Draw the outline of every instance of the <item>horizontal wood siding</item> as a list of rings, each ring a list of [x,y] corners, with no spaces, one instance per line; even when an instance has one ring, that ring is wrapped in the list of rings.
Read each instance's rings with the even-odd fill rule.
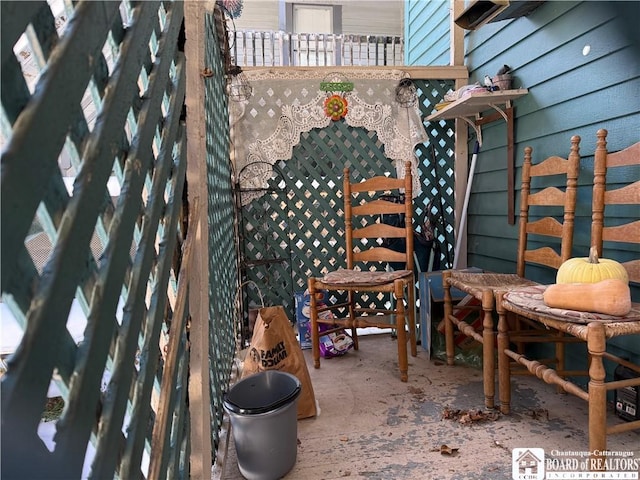
[[[489,24],[466,36],[467,59],[471,81],[479,80],[486,74],[494,75],[503,64],[511,65],[515,79],[515,86],[529,88],[529,94],[516,102],[516,180],[520,175],[523,148],[528,145],[533,147],[534,161],[552,155],[568,155],[571,135],[580,135],[582,157],[574,247],[574,255],[582,256],[588,253],[594,151],[597,129],[605,128],[609,131],[608,149],[618,150],[640,140],[640,74],[637,45],[627,33],[623,13],[635,7],[602,2],[547,2],[528,17]],[[505,162],[506,140],[504,123],[498,122],[483,128],[483,145],[479,156],[469,210],[469,264],[500,271],[512,271],[514,267],[517,232],[515,227],[505,224],[506,204],[499,198],[506,198]],[[610,257],[638,255],[637,248],[629,247],[618,252],[607,252]],[[553,281],[553,272],[537,272],[540,281]],[[513,256],[505,258],[505,250],[497,248],[497,242],[512,243],[507,249]],[[591,48],[585,56],[582,51],[587,45]],[[516,183],[518,199],[520,184]]]
[[[378,0],[326,0],[322,1],[296,1],[290,3],[299,4],[342,5],[342,28],[340,32],[315,32],[318,33],[340,33],[362,35],[401,35],[403,28],[403,0],[382,1]],[[283,25],[279,25],[279,0],[245,0],[243,5],[242,14],[232,22],[236,30],[269,31],[277,31],[283,29]],[[285,31],[291,32],[292,28],[284,28]],[[231,24],[229,28],[234,29]]]
[[[228,22],[228,29],[233,30],[268,31],[276,31],[280,29],[279,24],[279,0],[245,0],[243,3],[242,13],[239,17],[233,20],[233,23]]]
[[[401,35],[403,30],[403,2],[399,0],[386,1],[374,0],[366,1],[350,0],[342,2],[342,32],[346,34],[371,35]]]
[[[405,56],[407,65],[449,65],[450,37],[449,2],[444,0],[435,1],[413,0],[408,0],[405,6]]]
[[[608,129],[608,150],[613,151],[622,149],[640,140],[640,37],[634,24],[640,16],[640,2],[591,2],[547,1],[527,17],[491,23],[465,35],[466,63],[469,69],[471,83],[481,80],[485,74],[494,75],[505,63],[513,69],[514,87],[529,88],[529,94],[515,101],[516,213],[519,209],[519,187],[524,146],[533,146],[534,162],[552,155],[566,156],[569,151],[571,135],[580,135],[582,160],[579,181],[573,256],[587,256],[590,234],[593,163],[597,129]],[[503,121],[483,126],[483,143],[478,159],[468,214],[468,264],[499,272],[515,272],[518,227],[507,224],[506,185],[506,129]],[[432,40],[433,31],[443,22],[441,16],[427,15],[427,5],[409,0],[406,9],[406,56],[410,64],[443,57]],[[622,260],[640,257],[637,246],[627,245],[614,250],[605,246],[605,256]],[[554,282],[554,270],[527,268],[527,277],[546,283]],[[629,169],[617,178],[608,178],[609,183],[624,183],[637,179],[640,175],[637,169]],[[616,342],[621,349],[639,356],[640,348],[627,338]],[[615,210],[613,217],[638,217],[638,211]],[[633,300],[640,301],[640,288],[632,287]]]

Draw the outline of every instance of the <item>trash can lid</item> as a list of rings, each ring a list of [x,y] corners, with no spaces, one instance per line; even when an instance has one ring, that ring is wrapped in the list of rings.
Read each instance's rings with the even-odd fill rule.
[[[224,407],[231,412],[246,415],[252,415],[270,412],[294,401],[301,392],[301,383],[296,376],[288,373],[274,370],[266,370],[246,377],[234,385],[224,397]]]

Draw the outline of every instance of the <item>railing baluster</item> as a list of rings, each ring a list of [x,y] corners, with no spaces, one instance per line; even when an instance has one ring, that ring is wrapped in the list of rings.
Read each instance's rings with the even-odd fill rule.
[[[275,66],[275,51],[276,53],[275,44],[275,32],[272,32],[270,36],[270,40],[271,60],[271,66]]]
[[[309,65],[309,50],[311,50],[311,43],[308,32],[306,35],[305,33],[305,39],[307,48],[306,49],[307,54],[306,55],[307,59],[305,63],[304,64],[307,68]]]
[[[253,66],[257,65],[256,60],[257,60],[256,55],[256,33],[252,32],[251,39],[251,43]]]
[[[382,38],[383,42],[383,65],[387,65],[388,64],[387,59],[387,46],[389,43],[390,37],[383,36]]]
[[[232,55],[235,60],[235,63],[239,65],[242,63],[238,58],[238,47],[237,49],[238,37],[239,35],[242,36],[242,32],[232,32],[233,36],[232,49],[233,52]]]
[[[317,35],[313,34],[309,34],[308,39],[308,56],[309,66],[314,65],[312,66],[317,66],[318,58],[316,53],[315,55],[313,50],[317,53]],[[315,62],[314,59],[314,55],[315,57]],[[316,45],[314,48],[314,44]]]
[[[372,50],[373,61],[373,65],[375,66],[379,65],[379,37],[377,36],[371,36],[370,39],[370,43]]]
[[[396,37],[394,36],[392,37],[391,38],[391,43],[392,53],[393,63],[395,66],[396,62],[396,50],[395,43]]]
[[[308,55],[310,62],[314,64],[314,66],[318,66],[318,38],[317,34],[309,34],[309,51]],[[315,57],[315,62],[313,62],[313,57]]]
[[[247,48],[248,40],[247,38],[249,34],[249,32],[245,32],[245,34],[243,37],[243,46],[242,44],[243,50],[243,57],[244,63],[245,65],[249,65]]]

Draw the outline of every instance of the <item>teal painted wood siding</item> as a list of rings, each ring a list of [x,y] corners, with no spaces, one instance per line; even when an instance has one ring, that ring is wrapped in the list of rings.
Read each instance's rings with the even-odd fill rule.
[[[592,160],[597,128],[608,129],[608,149],[618,150],[640,140],[640,41],[627,20],[640,13],[638,2],[569,2],[551,1],[544,4],[527,17],[488,24],[465,35],[466,56],[471,82],[480,80],[486,74],[494,75],[504,63],[514,69],[514,86],[528,88],[530,94],[516,101],[516,181],[519,177],[524,146],[533,146],[535,159],[568,154],[571,134],[582,136],[581,153],[583,157],[576,222],[575,255],[584,255],[588,252],[592,174]],[[483,127],[483,145],[479,155],[469,208],[469,264],[500,271],[512,271],[515,265],[517,228],[506,223],[506,130],[503,122],[496,122]],[[407,16],[417,15],[417,20],[407,18],[407,55],[409,64],[423,64],[421,60],[449,57],[433,40],[434,25],[448,24],[448,2],[408,1]],[[639,253],[631,249],[612,253],[624,259]],[[540,281],[551,281],[550,272],[533,272]],[[440,7],[429,15],[425,12],[434,5]],[[638,172],[628,171],[628,178],[637,177]]]
[[[450,4],[448,0],[407,0],[405,7],[405,62],[409,65],[449,65],[449,60],[450,29],[449,14]]]
[[[516,213],[519,209],[519,183],[524,146],[533,146],[534,161],[553,155],[568,155],[571,135],[580,135],[582,156],[574,244],[574,256],[587,256],[590,241],[591,197],[596,132],[600,127],[608,130],[608,149],[615,152],[640,140],[640,36],[633,22],[640,18],[640,2],[585,2],[547,1],[526,17],[488,24],[465,35],[466,64],[470,73],[470,83],[481,80],[485,74],[494,75],[503,64],[511,66],[515,77],[514,86],[528,88],[530,94],[515,101]],[[506,129],[503,121],[483,126],[483,145],[479,154],[468,214],[468,264],[500,272],[514,272],[517,247],[517,225],[508,225],[506,198]],[[436,14],[424,16],[424,12],[436,2],[408,2],[406,27],[407,63],[414,65],[440,64],[449,54],[434,39],[433,32],[443,23],[448,25],[448,9],[441,5]],[[624,260],[640,257],[637,246],[611,250],[605,246],[606,257]],[[554,282],[554,270],[528,268],[527,277],[548,283]],[[639,177],[638,169],[630,169],[618,178],[609,178],[607,182],[624,184]],[[606,214],[614,223],[617,218],[638,216],[638,212],[620,209]],[[622,347],[638,354],[640,349],[630,341],[620,343]],[[632,289],[634,300],[640,300],[640,287]]]

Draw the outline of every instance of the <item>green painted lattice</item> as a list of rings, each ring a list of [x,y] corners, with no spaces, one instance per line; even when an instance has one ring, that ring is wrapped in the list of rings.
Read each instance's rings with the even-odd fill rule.
[[[417,146],[415,151],[420,163],[423,202],[414,202],[415,215],[421,219],[427,213],[423,207],[431,202],[431,213],[439,219],[437,230],[438,239],[441,247],[441,269],[453,267],[453,262],[455,239],[455,204],[454,195],[455,191],[454,158],[455,136],[453,121],[428,122],[423,121],[428,137],[428,141]],[[421,112],[423,119],[432,113],[436,104],[442,101],[447,91],[454,88],[454,81],[433,81],[415,80]]]
[[[269,188],[263,195],[240,210],[241,279],[255,282],[259,291],[251,282],[246,288],[250,308],[260,306],[260,293],[267,305],[283,305],[291,320],[295,319],[294,293],[305,291],[308,276],[321,274],[329,264],[334,268],[345,267],[341,190],[343,168],[350,167],[354,179],[387,174],[395,175],[395,169],[390,160],[384,156],[382,145],[374,132],[348,126],[344,121],[338,121],[323,129],[315,129],[302,134],[300,142],[294,149],[292,159],[276,163]],[[441,248],[441,267],[445,267],[453,254],[453,145],[453,132],[450,125],[443,123],[436,125],[425,125],[432,142],[417,146],[416,153],[420,164],[422,192],[414,201],[414,226],[420,231],[430,201],[432,214],[441,214],[442,221],[436,227]],[[427,116],[451,86],[451,82],[416,81],[423,117]],[[382,295],[371,302],[384,302]]]
[[[231,171],[229,157],[229,138],[227,96],[225,90],[225,77],[222,57],[216,32],[216,23],[214,15],[208,14],[205,20],[207,36],[205,55],[206,60],[214,75],[206,79],[205,86],[206,135],[209,239],[209,308],[210,322],[209,326],[210,352],[211,413],[213,444],[216,449],[219,443],[219,434],[224,412],[222,402],[224,392],[228,391],[231,367],[235,354],[236,339],[234,334],[235,300],[238,282],[238,272],[236,250],[235,213],[231,182]]]
[[[16,350],[2,352],[7,367],[2,378],[2,474],[8,478],[185,478],[189,470],[189,416],[186,389],[189,356],[187,330],[188,305],[173,300],[186,288],[186,276],[180,275],[182,240],[188,237],[186,218],[181,218],[186,162],[186,143],[181,115],[185,92],[184,55],[177,48],[183,17],[183,2],[0,2],[2,25],[2,104],[1,249],[2,300],[17,322]],[[52,397],[65,405],[60,417],[45,423]],[[9,332],[3,327],[3,341]]]

